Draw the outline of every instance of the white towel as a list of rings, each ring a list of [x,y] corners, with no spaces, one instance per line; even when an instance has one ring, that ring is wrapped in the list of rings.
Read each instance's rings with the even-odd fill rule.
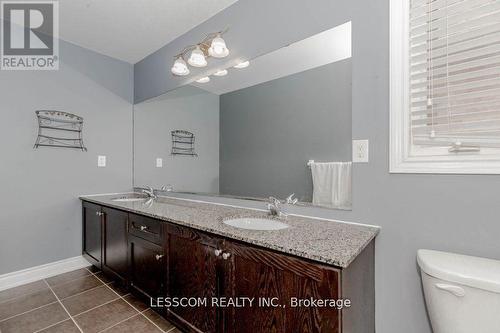
[[[313,204],[315,205],[339,208],[350,208],[352,203],[351,200],[351,176],[352,162],[334,162],[330,163],[312,163],[311,168],[313,184]]]

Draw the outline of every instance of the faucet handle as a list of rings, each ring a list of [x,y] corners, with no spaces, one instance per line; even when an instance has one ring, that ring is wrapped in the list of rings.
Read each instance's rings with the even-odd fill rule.
[[[172,192],[173,190],[173,185],[169,184],[167,185],[163,185],[161,188],[162,191]]]
[[[298,198],[294,198],[295,194],[296,193],[293,193],[287,197],[285,201],[288,204],[294,205],[298,202]]]
[[[282,202],[278,199],[272,196],[270,196],[269,199],[269,203],[270,205],[279,206],[281,203]]]
[[[147,186],[147,185],[142,189],[142,193],[143,192],[147,193],[148,192],[152,193],[154,191],[152,187],[151,186]]]

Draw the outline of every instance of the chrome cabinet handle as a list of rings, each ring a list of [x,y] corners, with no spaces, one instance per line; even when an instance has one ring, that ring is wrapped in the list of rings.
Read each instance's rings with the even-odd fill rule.
[[[156,254],[155,258],[157,259],[155,260],[159,260],[158,261],[165,256],[162,254]]]
[[[101,212],[96,212],[97,217],[98,216],[102,216],[104,214]]]
[[[132,227],[134,230],[138,230],[149,234],[156,235],[157,235],[157,233],[150,231],[148,226],[140,225],[138,225],[134,222],[132,222]]]
[[[222,256],[224,260],[228,260],[226,259],[230,258],[231,254],[226,252],[227,253],[223,253]]]
[[[222,253],[223,251],[219,249],[217,249],[214,251],[215,255],[215,256],[219,257]]]

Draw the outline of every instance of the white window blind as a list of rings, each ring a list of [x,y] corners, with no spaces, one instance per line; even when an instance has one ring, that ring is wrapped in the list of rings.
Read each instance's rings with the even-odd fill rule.
[[[465,152],[468,148],[472,151],[485,147],[500,147],[500,0],[410,0],[409,43],[409,67],[410,83],[409,87],[410,127],[412,145],[450,147],[451,152],[458,147],[462,147]]]

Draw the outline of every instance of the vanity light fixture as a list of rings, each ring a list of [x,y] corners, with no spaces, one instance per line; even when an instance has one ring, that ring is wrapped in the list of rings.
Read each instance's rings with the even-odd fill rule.
[[[190,71],[186,63],[183,58],[179,56],[174,62],[173,67],[172,65],[171,71],[174,75],[183,76],[189,75]]]
[[[207,61],[203,52],[198,45],[196,48],[192,51],[188,61],[189,64],[194,67],[203,67],[207,66]]]
[[[208,77],[203,77],[197,80],[196,81],[196,82],[201,83],[206,83],[210,81],[210,78]]]
[[[245,62],[240,62],[240,63],[234,66],[234,68],[241,69],[245,68],[249,66],[249,61],[243,61]]]
[[[229,50],[223,38],[221,37],[227,30],[226,28],[225,30],[209,34],[198,44],[185,47],[179,54],[174,57],[174,63],[170,71],[175,75],[180,76],[184,76],[190,73],[189,69],[187,65],[200,68],[208,65],[207,58],[211,57],[218,58],[223,58],[229,55]],[[188,60],[186,65],[186,58]]]
[[[219,70],[212,75],[216,76],[224,76],[228,74],[228,71],[225,69],[221,70]]]
[[[211,45],[208,50],[209,55],[216,58],[223,58],[229,55],[229,49],[228,49],[224,40],[220,35],[218,35],[212,40]]]

